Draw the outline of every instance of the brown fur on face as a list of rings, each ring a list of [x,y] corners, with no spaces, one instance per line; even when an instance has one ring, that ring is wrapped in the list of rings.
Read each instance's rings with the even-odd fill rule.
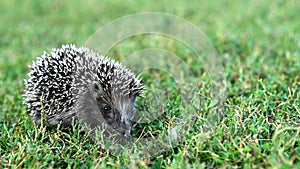
[[[131,96],[132,97],[125,96],[121,94],[110,92],[104,92],[101,86],[97,84],[93,84],[88,91],[83,92],[82,96],[78,99],[78,103],[75,111],[78,112],[77,118],[86,124],[92,129],[102,125],[107,125],[107,131],[114,134],[116,133],[120,134],[126,137],[130,136],[131,126],[131,121],[133,118],[136,110],[135,105],[135,98],[137,97]]]
[[[94,85],[98,87],[94,88],[94,93],[97,105],[104,118],[109,125],[120,133],[125,136],[130,136],[131,126],[131,121],[136,111],[135,106],[135,97],[126,95],[122,95],[121,93],[111,91],[105,92],[100,87],[96,85]]]

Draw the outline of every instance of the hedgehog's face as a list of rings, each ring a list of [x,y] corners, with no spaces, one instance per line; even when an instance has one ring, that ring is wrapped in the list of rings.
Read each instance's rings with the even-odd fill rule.
[[[135,105],[136,95],[131,97],[122,95],[123,94],[117,93],[105,92],[97,85],[96,84],[94,89],[96,102],[100,112],[109,125],[120,133],[127,137],[130,136],[131,126],[132,126],[131,121],[133,120],[136,110]]]

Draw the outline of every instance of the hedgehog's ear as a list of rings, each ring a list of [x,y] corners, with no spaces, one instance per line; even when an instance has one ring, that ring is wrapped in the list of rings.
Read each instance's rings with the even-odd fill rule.
[[[134,102],[132,103],[136,102],[137,96],[133,95],[131,96],[130,97],[131,102]]]
[[[102,86],[98,83],[94,82],[92,85],[92,92],[96,98],[103,94],[103,90]]]
[[[131,98],[144,97],[142,96],[141,95],[141,91],[135,90],[131,92],[130,96]]]
[[[130,96],[130,100],[133,102],[136,102],[138,96],[139,97],[140,96],[139,93],[135,92],[136,93],[132,93]]]

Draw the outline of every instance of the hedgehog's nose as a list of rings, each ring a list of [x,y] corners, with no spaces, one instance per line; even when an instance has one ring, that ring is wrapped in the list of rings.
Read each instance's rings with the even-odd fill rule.
[[[131,135],[130,134],[130,130],[125,130],[124,129],[123,134],[125,137],[130,137]]]

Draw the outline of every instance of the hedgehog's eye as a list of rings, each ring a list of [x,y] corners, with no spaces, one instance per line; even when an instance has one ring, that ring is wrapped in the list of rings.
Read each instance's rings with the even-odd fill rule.
[[[105,119],[106,120],[108,124],[112,125],[114,123],[115,119],[115,115],[110,106],[106,105],[103,105],[102,108],[102,114]]]
[[[110,113],[111,108],[107,105],[104,105],[103,108],[104,113]]]
[[[111,110],[111,107],[108,105],[105,104],[101,106],[102,108],[101,107],[103,115],[105,118],[113,119],[114,118],[114,114]]]

